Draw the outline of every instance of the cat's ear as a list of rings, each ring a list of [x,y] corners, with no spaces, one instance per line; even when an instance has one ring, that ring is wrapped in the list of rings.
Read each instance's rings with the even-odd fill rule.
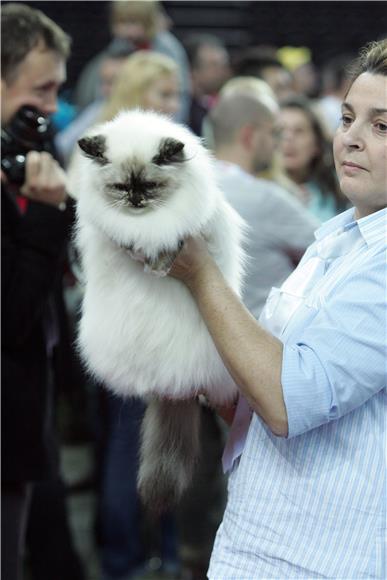
[[[173,138],[167,138],[161,142],[158,154],[153,157],[152,162],[158,165],[165,165],[175,163],[179,163],[185,161],[185,158],[183,150],[184,148],[184,143],[180,141]]]
[[[106,138],[102,135],[98,135],[94,136],[81,138],[78,142],[79,146],[87,157],[100,164],[104,165],[108,163],[108,160],[105,155],[106,149]]]

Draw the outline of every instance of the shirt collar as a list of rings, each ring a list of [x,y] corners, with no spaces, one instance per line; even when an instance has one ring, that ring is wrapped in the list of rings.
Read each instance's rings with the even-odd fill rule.
[[[382,243],[387,244],[387,208],[385,208],[358,220],[357,223],[362,236],[369,247]]]
[[[360,233],[366,243],[369,247],[384,241],[385,244],[387,240],[387,207],[358,220],[354,220],[354,208],[351,208],[336,216],[325,223],[315,232],[315,236],[318,241],[330,234],[340,229],[344,230],[348,230],[358,225]]]
[[[315,235],[316,240],[320,240],[339,229],[342,229],[346,226],[354,223],[354,208],[350,208],[344,212],[334,217],[326,222],[316,230]]]

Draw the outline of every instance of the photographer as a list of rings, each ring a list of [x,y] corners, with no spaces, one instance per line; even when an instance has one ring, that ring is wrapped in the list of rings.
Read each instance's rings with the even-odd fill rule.
[[[49,122],[48,116],[56,110],[58,89],[65,79],[65,64],[69,53],[70,39],[59,27],[42,13],[22,4],[11,3],[3,7],[1,27],[2,102],[2,286],[3,329],[2,338],[2,414],[3,436],[2,485],[2,577],[6,580],[20,578],[21,556],[29,502],[33,483],[47,481],[58,473],[57,448],[53,423],[53,412],[56,348],[60,340],[57,301],[61,286],[61,273],[66,240],[73,215],[71,204],[67,202],[65,174],[50,153],[50,138],[43,135]],[[47,513],[44,518],[47,523],[52,514]]]

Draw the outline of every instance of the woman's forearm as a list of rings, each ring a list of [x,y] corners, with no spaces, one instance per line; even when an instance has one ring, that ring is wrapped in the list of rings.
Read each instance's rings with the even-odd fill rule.
[[[225,281],[221,272],[212,260],[208,260],[202,268],[186,281],[218,350],[231,375],[253,409],[277,436],[286,436],[288,431],[287,416],[283,396],[281,381],[282,357],[282,343],[263,329],[243,305]]]

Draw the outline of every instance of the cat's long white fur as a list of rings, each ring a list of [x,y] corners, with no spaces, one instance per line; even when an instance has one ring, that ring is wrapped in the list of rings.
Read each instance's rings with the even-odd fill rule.
[[[241,219],[225,200],[215,181],[212,159],[199,140],[187,129],[155,113],[139,111],[123,112],[112,121],[97,128],[92,133],[106,136],[107,158],[113,162],[102,167],[86,157],[82,158],[78,182],[77,227],[76,239],[80,249],[86,282],[79,336],[81,354],[89,370],[110,389],[119,394],[144,396],[156,394],[174,398],[191,397],[204,388],[213,402],[224,403],[235,397],[236,388],[215,347],[190,293],[180,281],[169,277],[158,278],[144,271],[143,265],[130,258],[125,248],[130,246],[151,256],[157,256],[162,250],[176,250],[178,241],[190,235],[204,235],[210,251],[232,289],[240,294],[243,260],[242,241],[244,225]],[[189,161],[161,168],[177,186],[161,207],[137,215],[114,208],[101,193],[102,182],[111,178],[114,166],[131,158],[146,165],[157,151],[160,141],[167,137],[178,139],[185,144],[184,152]]]

